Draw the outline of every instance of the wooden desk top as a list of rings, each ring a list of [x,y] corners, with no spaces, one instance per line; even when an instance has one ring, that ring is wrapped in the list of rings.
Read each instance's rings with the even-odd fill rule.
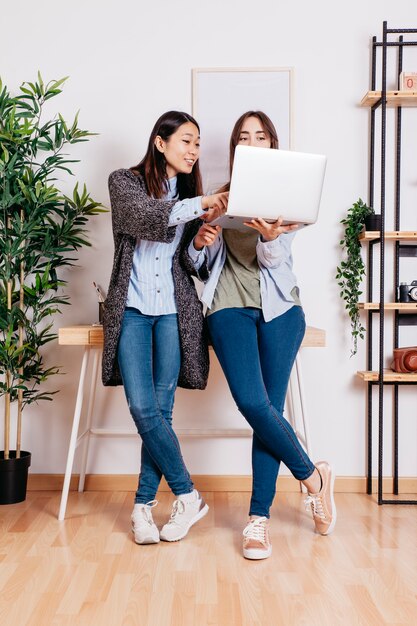
[[[63,327],[59,329],[58,336],[58,341],[60,345],[95,346],[103,346],[103,329],[101,325],[78,325],[76,326]],[[326,343],[326,335],[325,330],[309,326],[307,326],[305,335],[301,347],[325,347]]]

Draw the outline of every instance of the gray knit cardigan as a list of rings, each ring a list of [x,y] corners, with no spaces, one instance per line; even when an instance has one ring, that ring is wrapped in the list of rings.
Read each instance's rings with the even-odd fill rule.
[[[109,190],[111,203],[114,244],[114,262],[104,309],[104,346],[102,364],[102,379],[105,386],[113,386],[122,384],[117,358],[117,349],[128,290],[134,252],[137,239],[164,242],[171,242],[175,235],[175,227],[168,226],[171,210],[176,201],[168,201],[151,198],[147,193],[143,177],[134,175],[130,170],[121,169],[112,173],[109,178]],[[186,251],[202,222],[198,218],[186,224],[182,238],[173,258],[173,273],[181,346],[181,365],[178,385],[189,389],[204,389],[207,383],[209,364],[207,335],[203,318],[202,304],[199,300],[191,275],[197,275],[193,265]],[[207,270],[205,265],[198,272],[198,277],[203,280],[207,278]]]

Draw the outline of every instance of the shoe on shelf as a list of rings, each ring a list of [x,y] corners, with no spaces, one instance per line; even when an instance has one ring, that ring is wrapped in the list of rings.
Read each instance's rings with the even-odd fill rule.
[[[335,477],[331,467],[327,462],[322,461],[315,464],[320,475],[322,483],[321,490],[317,493],[312,493],[308,492],[308,496],[305,501],[306,509],[311,508],[312,513],[315,524],[315,528],[316,532],[322,535],[327,535],[331,533],[335,526],[337,517],[336,508],[334,500],[334,483]]]
[[[270,542],[268,524],[268,519],[265,517],[259,517],[250,521],[243,531],[243,556],[248,559],[258,560],[268,558],[272,553],[272,546]]]
[[[151,509],[158,504],[158,500],[153,500],[145,504],[136,503],[131,516],[132,530],[136,544],[147,544],[158,543],[160,540],[159,531],[153,520]]]
[[[200,495],[198,491],[194,490],[193,495],[188,498],[179,497],[173,504],[172,511],[169,521],[164,525],[160,532],[160,537],[163,541],[167,541],[171,542],[180,540],[185,537],[192,526],[207,514],[209,508]]]

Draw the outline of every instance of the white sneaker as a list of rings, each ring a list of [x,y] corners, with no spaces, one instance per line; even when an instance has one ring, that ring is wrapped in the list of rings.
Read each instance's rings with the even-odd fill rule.
[[[186,500],[180,499],[175,500],[173,504],[172,511],[169,521],[163,527],[160,532],[160,538],[165,541],[177,541],[185,537],[192,526],[208,513],[209,507],[197,491],[195,491],[196,497],[192,502]]]
[[[131,517],[132,527],[132,531],[134,535],[135,542],[138,544],[147,544],[158,543],[160,540],[159,531],[153,520],[151,509],[159,503],[156,499],[145,504],[141,504],[139,503],[135,504]]]
[[[248,559],[258,560],[268,558],[272,553],[272,548],[269,537],[268,522],[267,517],[259,517],[250,521],[243,531],[243,556]]]

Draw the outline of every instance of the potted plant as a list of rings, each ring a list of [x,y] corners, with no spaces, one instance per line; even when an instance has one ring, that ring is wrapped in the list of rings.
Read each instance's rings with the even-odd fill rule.
[[[366,231],[380,231],[381,227],[381,215],[376,213],[372,207],[366,207],[371,211],[365,217],[364,222],[364,226]]]
[[[43,389],[44,383],[60,369],[55,366],[46,367],[42,354],[43,346],[57,337],[52,331],[52,318],[62,304],[68,304],[68,297],[61,292],[65,282],[57,275],[61,267],[73,265],[75,260],[73,252],[88,244],[85,227],[89,217],[102,211],[100,204],[92,200],[85,186],[80,193],[77,183],[70,198],[59,190],[58,174],[71,174],[70,165],[75,162],[62,153],[66,146],[87,140],[91,133],[78,127],[78,113],[72,124],[67,124],[60,114],[49,120],[43,120],[44,104],[59,94],[66,78],[44,84],[39,72],[37,82],[21,84],[19,95],[12,96],[0,80],[0,265],[1,271],[0,294],[0,395],[4,400],[4,450],[0,452],[0,503],[5,504],[25,500],[27,475],[31,454],[21,449],[22,413],[25,407],[41,400],[51,400],[55,392]],[[16,449],[10,450],[11,406],[16,406]]]
[[[358,303],[359,297],[362,293],[360,289],[363,278],[365,274],[365,267],[361,255],[361,244],[359,236],[364,226],[366,217],[375,215],[373,208],[367,205],[360,198],[348,209],[347,216],[340,223],[345,226],[344,238],[339,242],[346,254],[346,259],[341,262],[337,269],[336,278],[341,289],[340,295],[345,302],[345,307],[350,318],[351,326],[352,343],[351,356],[355,355],[357,351],[357,342],[358,338],[364,339],[365,329],[361,322]]]

